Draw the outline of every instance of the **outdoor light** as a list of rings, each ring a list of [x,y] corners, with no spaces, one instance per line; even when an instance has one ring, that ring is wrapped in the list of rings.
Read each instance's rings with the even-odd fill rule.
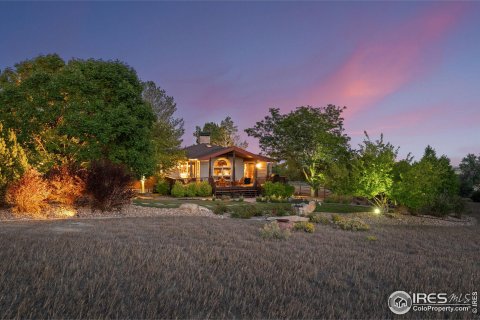
[[[145,193],[145,182],[146,180],[144,175],[143,174],[140,181],[141,183],[141,192],[142,194]]]
[[[380,214],[381,212],[382,211],[378,208],[375,208],[374,211],[375,214]]]
[[[256,168],[259,169],[262,167],[261,163],[256,163]]]

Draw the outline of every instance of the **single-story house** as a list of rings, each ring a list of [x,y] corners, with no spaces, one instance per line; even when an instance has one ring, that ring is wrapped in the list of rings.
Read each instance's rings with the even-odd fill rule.
[[[235,146],[225,147],[210,144],[210,136],[206,134],[202,134],[199,139],[200,143],[184,148],[186,158],[178,162],[177,166],[170,170],[165,176],[171,181],[180,181],[184,183],[199,181],[208,181],[212,186],[215,195],[224,195],[235,194],[247,196],[257,196],[259,187],[271,176],[273,160],[267,157],[253,153]],[[152,192],[156,182],[156,177],[151,177],[144,181],[136,181],[133,186],[133,190]]]
[[[210,144],[210,136],[204,134],[199,137],[199,143],[185,148],[186,159],[179,162],[177,166],[167,174],[169,178],[186,182],[193,181],[201,181],[208,180],[215,188],[224,188],[245,187],[256,188],[265,182],[270,175],[272,167],[273,160],[267,157],[253,153],[235,146],[225,147]]]

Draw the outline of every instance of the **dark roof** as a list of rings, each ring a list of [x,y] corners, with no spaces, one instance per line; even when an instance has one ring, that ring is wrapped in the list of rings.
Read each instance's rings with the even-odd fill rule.
[[[198,159],[204,157],[222,150],[228,148],[224,147],[215,145],[206,144],[205,143],[201,144],[198,144],[187,147],[184,149],[186,153],[187,158],[192,159]]]
[[[260,155],[254,154],[250,152],[235,146],[229,147],[224,147],[215,145],[205,144],[197,144],[185,148],[187,159],[193,159],[206,160],[211,157],[216,157],[234,151],[239,155],[248,158],[255,159],[268,162],[273,162],[273,160],[267,157]]]

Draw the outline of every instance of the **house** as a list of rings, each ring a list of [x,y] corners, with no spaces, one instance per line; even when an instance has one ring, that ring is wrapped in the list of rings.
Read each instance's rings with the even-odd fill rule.
[[[211,145],[209,134],[202,134],[199,138],[199,143],[185,148],[186,159],[180,162],[167,176],[172,179],[176,180],[180,180],[186,183],[194,181],[209,181],[216,195],[229,194],[241,194],[245,196],[255,196],[259,187],[267,180],[271,173],[273,160],[264,156],[252,153],[236,146],[226,147]]]

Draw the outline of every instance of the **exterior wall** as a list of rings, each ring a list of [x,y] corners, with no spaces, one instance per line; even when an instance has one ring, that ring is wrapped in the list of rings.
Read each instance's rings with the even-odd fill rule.
[[[235,162],[235,179],[239,180],[245,176],[244,165],[244,159],[236,157]],[[259,167],[256,168],[257,172],[257,178],[264,180],[268,177],[268,172],[267,168],[269,164],[263,161],[258,161]],[[198,178],[205,179],[209,177],[209,160],[200,160],[199,174]],[[168,176],[175,179],[180,179],[179,171],[176,167],[169,172]],[[212,176],[213,174],[213,167],[216,160],[221,159],[226,157],[217,157],[212,159]],[[233,165],[233,157],[226,158],[229,160],[231,165]],[[247,161],[253,163],[253,161]],[[232,173],[233,176],[233,170]]]
[[[200,170],[200,178],[208,178],[209,176],[209,161],[207,160],[203,160],[201,161]]]
[[[236,158],[235,161],[235,178],[236,180],[240,180],[244,175],[244,160],[241,158]],[[230,158],[230,160],[233,166],[233,158]]]
[[[267,178],[267,163],[263,161],[258,161],[259,167],[257,167],[257,178]]]

